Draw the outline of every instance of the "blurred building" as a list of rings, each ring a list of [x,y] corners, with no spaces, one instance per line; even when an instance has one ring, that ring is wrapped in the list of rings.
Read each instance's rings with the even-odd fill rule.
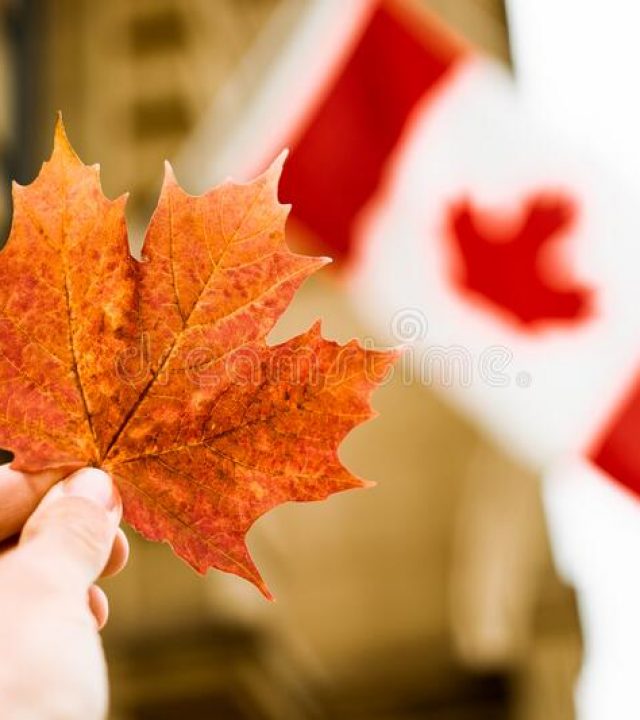
[[[373,401],[381,417],[354,432],[343,446],[342,458],[357,474],[379,482],[376,490],[337,496],[325,503],[283,506],[258,523],[249,544],[279,602],[269,605],[241,580],[214,572],[203,581],[167,550],[132,537],[133,557],[128,571],[106,584],[112,600],[112,619],[105,636],[113,687],[113,720],[150,720],[230,718],[366,720],[475,719],[562,720],[573,717],[572,688],[580,661],[581,645],[573,593],[558,580],[551,559],[537,479],[502,454],[426,388],[397,382],[380,390]],[[164,157],[177,160],[178,175],[191,192],[201,192],[197,163],[215,153],[278,50],[277,38],[291,33],[306,0],[148,0],[95,3],[85,0],[11,2],[6,10],[5,47],[13,81],[0,77],[0,92],[8,98],[6,116],[0,116],[0,142],[7,137],[6,169],[24,183],[48,154],[55,111],[61,108],[72,141],[85,162],[101,162],[104,191],[111,197],[130,190],[129,218],[138,244],[159,190]],[[276,331],[277,339],[302,330],[317,316],[323,317],[325,334],[343,340],[365,332],[347,309],[339,286],[328,271],[307,284]],[[508,63],[509,53],[504,8],[499,0],[431,0],[430,7],[478,44]],[[203,146],[196,141],[205,122],[212,145]]]

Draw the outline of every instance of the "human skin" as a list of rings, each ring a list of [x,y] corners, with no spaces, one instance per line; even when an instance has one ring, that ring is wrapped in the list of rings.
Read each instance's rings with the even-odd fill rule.
[[[0,655],[0,705],[2,716],[16,720],[100,720],[106,716],[108,700],[107,672],[99,632],[107,620],[108,604],[105,594],[95,583],[96,579],[118,573],[128,560],[128,543],[119,527],[122,511],[120,498],[109,476],[96,468],[85,468],[63,479],[61,473],[24,474],[0,465]]]

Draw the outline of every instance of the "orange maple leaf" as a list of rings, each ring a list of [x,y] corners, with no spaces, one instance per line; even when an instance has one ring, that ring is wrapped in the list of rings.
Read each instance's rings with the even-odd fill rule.
[[[342,347],[321,337],[318,323],[302,335],[273,348],[264,340],[304,279],[328,261],[294,254],[285,247],[284,227],[289,208],[276,200],[283,156],[264,174],[246,185],[228,181],[201,196],[189,196],[178,185],[168,164],[157,209],[147,230],[141,263],[130,255],[124,211],[126,195],[110,202],[101,191],[98,166],[86,167],[73,152],[60,120],[56,128],[53,154],[32,185],[13,187],[14,217],[8,242],[0,257],[0,445],[14,452],[13,468],[27,471],[95,465],[112,474],[123,497],[125,519],[147,539],[169,541],[175,552],[201,573],[212,566],[248,578],[269,598],[268,591],[248,553],[244,536],[258,517],[281,502],[319,500],[335,492],[366,485],[342,466],[336,453],[341,440],[355,426],[372,416],[368,397],[387,372],[397,353],[367,350],[354,341]]]

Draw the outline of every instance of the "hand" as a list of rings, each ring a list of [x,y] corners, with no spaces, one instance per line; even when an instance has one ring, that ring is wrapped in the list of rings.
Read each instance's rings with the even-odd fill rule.
[[[120,498],[109,476],[100,470],[86,467],[61,481],[60,473],[25,474],[0,466],[0,705],[2,716],[16,720],[99,720],[106,715],[108,697],[107,674],[99,631],[107,621],[108,603],[103,591],[94,584],[95,579],[116,573],[126,564],[129,546],[119,526],[122,510]]]

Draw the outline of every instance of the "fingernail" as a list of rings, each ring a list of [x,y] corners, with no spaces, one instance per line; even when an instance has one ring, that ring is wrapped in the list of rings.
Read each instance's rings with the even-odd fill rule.
[[[111,477],[106,473],[96,468],[84,468],[71,475],[64,483],[64,493],[69,496],[81,497],[92,501],[102,506],[108,511],[114,510],[119,503],[119,498]]]

